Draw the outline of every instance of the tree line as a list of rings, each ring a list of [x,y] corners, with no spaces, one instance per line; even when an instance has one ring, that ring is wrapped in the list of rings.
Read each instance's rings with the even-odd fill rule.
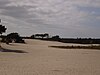
[[[57,35],[50,37],[51,36],[47,33],[41,34],[34,34],[29,37],[22,37],[17,33],[11,33],[5,36],[1,35],[6,32],[7,28],[1,24],[0,25],[0,32],[1,36],[0,37],[2,38],[2,42],[6,42],[6,44],[13,43],[11,42],[20,43],[24,43],[26,42],[22,39],[38,39],[50,41],[56,41],[66,43],[73,43],[86,44],[100,44],[100,39],[84,38],[61,38],[59,37],[61,36]],[[1,23],[1,19],[0,21]]]

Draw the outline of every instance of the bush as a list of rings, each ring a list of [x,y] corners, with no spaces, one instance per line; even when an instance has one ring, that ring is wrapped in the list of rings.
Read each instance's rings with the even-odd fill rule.
[[[6,39],[6,43],[10,42],[8,43],[10,43],[14,41],[16,43],[25,43],[25,42],[20,36],[18,33],[11,33],[7,35]]]

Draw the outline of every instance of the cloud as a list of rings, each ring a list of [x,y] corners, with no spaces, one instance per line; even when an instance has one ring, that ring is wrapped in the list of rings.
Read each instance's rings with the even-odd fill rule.
[[[25,35],[29,35],[37,32],[47,32],[51,34],[58,34],[65,37],[100,37],[100,36],[97,35],[100,35],[100,15],[100,1],[98,0],[0,0],[0,15],[3,16],[4,21],[5,21],[10,24],[8,26],[10,29],[10,31],[8,29],[8,32],[15,31],[17,31],[22,34]],[[22,30],[18,31],[20,29]],[[4,18],[5,16],[5,20]],[[20,28],[24,28],[22,29]]]

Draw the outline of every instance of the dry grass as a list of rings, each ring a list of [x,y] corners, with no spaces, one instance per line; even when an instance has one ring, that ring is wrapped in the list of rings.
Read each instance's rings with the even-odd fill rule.
[[[100,50],[100,46],[93,45],[89,46],[75,46],[71,45],[73,46],[48,46],[51,47],[57,48],[68,49],[95,49]]]

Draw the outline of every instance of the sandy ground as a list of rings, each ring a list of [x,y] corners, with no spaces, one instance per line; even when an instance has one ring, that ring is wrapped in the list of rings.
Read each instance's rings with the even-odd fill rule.
[[[56,42],[45,41],[35,40],[25,40],[27,44],[16,44],[14,43],[9,45],[3,44],[2,45],[3,47],[7,49],[18,50],[22,50],[27,52],[28,53],[23,53],[5,52],[0,52],[0,75],[100,75],[100,50],[96,50],[76,49],[61,49],[48,47],[48,46],[55,45],[71,45],[73,44],[68,44]]]

